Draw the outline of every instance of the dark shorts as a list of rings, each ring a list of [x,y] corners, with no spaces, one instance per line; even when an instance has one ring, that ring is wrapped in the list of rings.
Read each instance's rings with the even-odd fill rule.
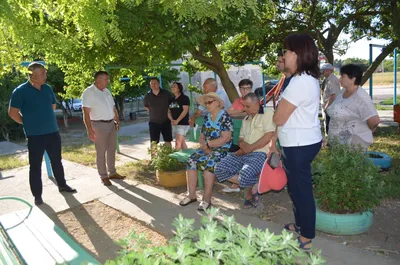
[[[149,126],[150,138],[151,142],[154,142],[159,143],[160,137],[160,132],[162,135],[165,143],[166,142],[172,142],[172,128],[171,123],[169,120],[164,123],[160,124],[151,122],[149,122]]]

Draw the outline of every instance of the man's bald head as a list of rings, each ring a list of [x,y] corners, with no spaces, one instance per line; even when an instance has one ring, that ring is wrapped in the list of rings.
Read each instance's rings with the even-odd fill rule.
[[[218,84],[216,80],[213,78],[208,78],[204,81],[203,86],[203,92],[206,94],[212,92],[216,92],[218,88]]]

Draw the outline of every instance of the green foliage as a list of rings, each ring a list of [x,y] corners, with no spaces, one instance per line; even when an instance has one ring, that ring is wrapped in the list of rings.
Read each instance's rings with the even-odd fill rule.
[[[26,81],[26,76],[18,72],[14,71],[7,74],[0,78],[0,140],[16,140],[23,139],[25,136],[21,125],[12,120],[8,115],[8,110],[10,97],[13,90],[20,84]]]
[[[166,171],[175,171],[182,170],[186,168],[186,164],[178,161],[178,160],[169,156],[169,154],[171,154],[175,151],[171,146],[163,144],[159,145],[157,145],[153,143],[153,145],[155,149],[155,154],[151,161],[151,165],[157,170]]]
[[[399,199],[400,197],[400,135],[398,132],[396,127],[378,127],[374,135],[374,143],[368,148],[372,151],[383,152],[391,156],[392,160],[392,165],[389,171],[381,172],[379,175],[380,179],[384,182],[384,197],[390,199]]]
[[[224,215],[220,216],[219,210],[212,208],[206,211],[207,215],[202,217],[201,221],[203,225],[200,229],[195,230],[194,225],[194,219],[184,219],[181,214],[175,220],[173,224],[176,230],[176,234],[169,242],[167,246],[148,248],[146,244],[135,244],[120,255],[115,260],[107,261],[105,265],[128,264],[171,264],[204,265],[235,264],[239,265],[244,264],[252,265],[263,264],[309,264],[313,265],[324,264],[320,251],[315,254],[307,254],[298,248],[298,241],[292,239],[292,235],[284,230],[281,235],[275,235],[267,230],[263,231],[249,226],[245,227],[237,223],[232,215],[229,217]],[[132,246],[124,240],[123,247]],[[135,240],[139,236],[134,236]]]
[[[385,105],[393,105],[394,101],[394,98],[392,97],[388,99],[386,99],[380,102],[380,104]],[[396,103],[399,104],[400,104],[400,96],[397,96],[396,99]]]
[[[312,165],[314,183],[315,185],[314,194],[320,208],[329,212],[339,214],[360,212],[372,209],[380,203],[383,193],[384,182],[379,178],[378,167],[374,165],[371,161],[367,159],[367,155],[358,147],[339,144],[334,144],[330,147],[320,152],[317,156]]]

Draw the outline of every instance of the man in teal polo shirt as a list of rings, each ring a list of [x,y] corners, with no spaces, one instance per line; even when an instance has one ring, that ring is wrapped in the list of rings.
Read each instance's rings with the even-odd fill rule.
[[[30,167],[29,178],[31,191],[35,199],[35,204],[39,205],[43,203],[42,196],[42,190],[41,167],[44,153],[46,150],[50,158],[52,169],[60,192],[77,192],[66,184],[62,162],[61,151],[61,140],[57,123],[54,111],[56,107],[56,99],[51,87],[46,84],[46,69],[41,63],[33,62],[28,66],[29,74],[29,81],[18,86],[12,93],[8,112],[10,117],[18,123],[23,125],[24,130],[28,140],[29,161]]]

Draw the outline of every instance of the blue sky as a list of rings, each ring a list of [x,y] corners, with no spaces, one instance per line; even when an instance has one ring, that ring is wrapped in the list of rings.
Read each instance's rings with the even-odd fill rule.
[[[364,59],[369,59],[369,44],[382,44],[380,45],[388,44],[387,40],[380,39],[376,39],[368,40],[364,38],[350,45],[349,49],[345,55],[341,56],[336,55],[335,58],[339,58],[344,59],[352,57],[356,57]],[[380,53],[380,48],[373,48],[373,58],[377,57]]]

